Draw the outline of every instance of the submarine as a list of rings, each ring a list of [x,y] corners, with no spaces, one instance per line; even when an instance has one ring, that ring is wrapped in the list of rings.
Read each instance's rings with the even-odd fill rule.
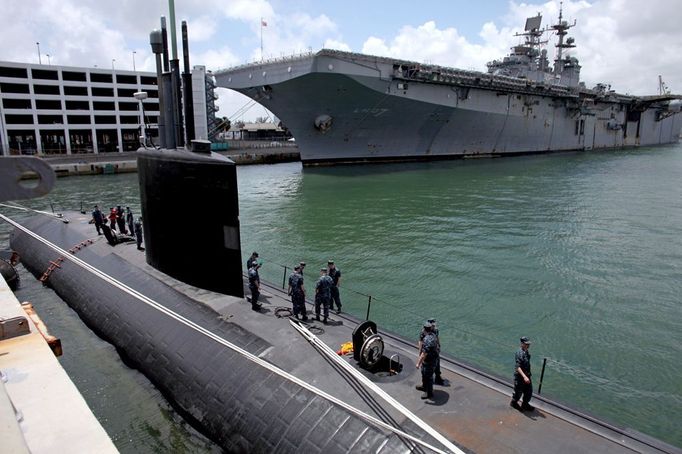
[[[435,388],[433,400],[422,400],[415,388],[422,378],[415,367],[417,353],[414,340],[380,329],[376,323],[346,314],[333,314],[327,326],[315,321],[306,324],[285,315],[291,304],[284,289],[263,281],[264,306],[257,313],[244,298],[245,279],[242,269],[236,167],[233,161],[210,151],[210,144],[193,138],[192,128],[185,123],[184,132],[172,127],[190,111],[181,111],[179,63],[174,54],[167,71],[162,70],[160,61],[169,57],[162,30],[149,36],[157,61],[164,127],[160,129],[160,146],[137,150],[145,250],[141,251],[123,237],[97,235],[88,215],[76,211],[54,216],[42,212],[21,223],[1,214],[2,219],[16,227],[10,235],[10,247],[21,256],[21,263],[35,276],[55,291],[95,333],[113,345],[127,364],[141,371],[188,421],[227,452],[323,452],[327,453],[474,452],[677,452],[681,450],[626,428],[619,427],[538,395],[535,411],[523,414],[509,407],[510,381],[483,372],[448,355],[440,355],[446,386]],[[165,214],[183,203],[217,215],[191,219],[179,217],[169,222]],[[354,355],[339,356],[336,351],[341,344],[351,341]],[[188,72],[188,44],[183,32],[183,48]],[[184,243],[188,231],[201,232]]]

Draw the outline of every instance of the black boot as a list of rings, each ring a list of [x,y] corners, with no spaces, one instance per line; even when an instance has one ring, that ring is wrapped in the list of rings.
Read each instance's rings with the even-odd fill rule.
[[[519,405],[517,401],[513,400],[510,402],[510,406],[515,409],[519,411],[523,411],[521,406]]]
[[[445,381],[443,380],[441,376],[437,376],[434,381],[435,384],[438,385],[445,385]]]
[[[526,402],[523,402],[521,406],[522,410],[527,411],[534,411],[535,409],[536,408]]]

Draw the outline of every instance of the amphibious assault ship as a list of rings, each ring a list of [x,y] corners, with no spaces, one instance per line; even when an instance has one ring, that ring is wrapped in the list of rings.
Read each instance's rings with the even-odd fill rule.
[[[565,21],[560,13],[558,23],[542,29],[542,15],[526,19],[523,44],[515,46],[505,59],[488,63],[488,72],[470,71],[395,59],[324,49],[316,53],[235,67],[214,73],[218,86],[233,89],[255,100],[276,114],[295,136],[304,165],[339,162],[424,160],[647,146],[678,142],[681,128],[681,96],[666,93],[650,96],[633,96],[617,93],[602,83],[589,90],[580,80],[580,65],[577,58],[566,53],[577,44],[567,31],[576,24]],[[542,38],[548,31],[557,34],[556,57],[551,65]]]

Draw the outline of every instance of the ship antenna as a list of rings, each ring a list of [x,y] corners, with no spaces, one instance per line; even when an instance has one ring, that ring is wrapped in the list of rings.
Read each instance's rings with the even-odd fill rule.
[[[558,23],[550,27],[555,30],[558,37],[558,42],[555,47],[557,48],[557,55],[555,61],[555,66],[554,71],[556,75],[560,75],[563,71],[563,49],[574,48],[575,46],[573,38],[568,38],[564,43],[564,37],[568,34],[567,29],[568,30],[576,25],[576,21],[574,19],[573,25],[563,21],[563,0],[560,4],[560,10]]]

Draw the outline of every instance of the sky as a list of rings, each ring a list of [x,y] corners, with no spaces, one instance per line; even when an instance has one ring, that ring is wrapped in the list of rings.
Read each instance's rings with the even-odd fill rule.
[[[521,39],[513,34],[522,31],[526,18],[542,13],[544,26],[555,22],[559,13],[559,1],[459,0],[373,0],[328,0],[176,0],[177,29],[183,19],[188,21],[191,63],[215,70],[261,59],[261,32],[265,58],[328,48],[392,57],[466,69],[486,71],[486,62],[504,57]],[[58,65],[133,69],[133,57],[137,69],[154,71],[154,59],[148,43],[149,31],[159,27],[159,16],[168,15],[168,0],[0,0],[3,24],[0,30],[0,61],[38,62],[38,41],[42,62]],[[582,66],[581,78],[590,88],[599,82],[610,84],[617,92],[635,94],[657,94],[659,74],[673,93],[682,93],[682,1],[674,0],[564,0],[563,5],[564,20],[577,25],[569,31],[578,46],[570,52],[579,59]],[[239,118],[233,116],[249,99],[227,89],[219,89],[219,115],[250,121],[267,113],[262,106],[253,107]],[[549,36],[548,53],[554,58],[553,36]]]

